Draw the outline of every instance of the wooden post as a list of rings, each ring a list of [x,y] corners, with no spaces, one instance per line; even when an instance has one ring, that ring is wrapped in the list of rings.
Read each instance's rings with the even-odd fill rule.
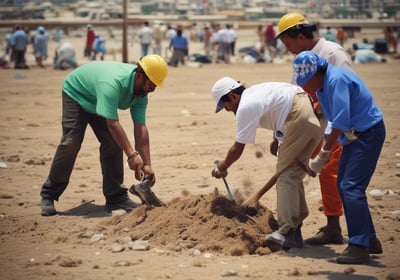
[[[128,63],[128,51],[127,32],[127,25],[128,27],[127,20],[127,0],[124,0],[123,3],[123,25],[122,44],[122,62],[127,63]]]

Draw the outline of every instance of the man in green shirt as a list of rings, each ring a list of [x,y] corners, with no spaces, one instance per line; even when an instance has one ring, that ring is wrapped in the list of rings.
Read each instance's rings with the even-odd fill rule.
[[[117,62],[91,62],[76,69],[69,74],[64,81],[62,91],[62,124],[63,134],[52,163],[48,177],[41,189],[41,216],[50,216],[58,214],[54,206],[54,200],[58,200],[67,187],[77,155],[81,147],[87,125],[91,126],[100,144],[100,160],[103,178],[103,193],[106,199],[106,211],[110,212],[117,209],[131,210],[139,205],[129,199],[126,188],[122,185],[124,176],[123,159],[123,153],[126,154],[129,168],[135,172],[135,178],[141,181],[143,175],[150,182],[150,186],[155,185],[155,174],[151,166],[149,135],[146,125],[146,110],[148,103],[148,94],[154,91],[156,87],[161,87],[168,73],[168,67],[163,58],[157,55],[149,55],[140,59],[137,65],[128,64]],[[134,135],[135,143],[133,148],[119,120],[118,109],[130,109],[131,116],[134,126]]]

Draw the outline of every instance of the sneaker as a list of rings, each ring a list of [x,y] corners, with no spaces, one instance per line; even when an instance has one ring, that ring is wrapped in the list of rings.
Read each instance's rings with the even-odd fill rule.
[[[368,248],[362,247],[357,246],[349,244],[347,248],[345,249],[341,255],[336,258],[336,262],[340,264],[359,264],[366,263],[370,261],[369,251]]]
[[[40,204],[41,208],[41,215],[44,216],[53,216],[57,214],[57,212],[54,206],[54,201],[50,199],[42,199]]]
[[[377,238],[373,239],[371,239],[369,243],[369,253],[372,254],[382,254],[383,252],[382,246],[380,240]]]
[[[147,180],[145,180],[141,182],[142,183],[136,185],[134,184],[130,187],[129,192],[139,197],[143,204],[151,205],[157,207],[161,206],[165,206],[165,204],[161,201],[158,198],[151,189],[149,185]]]
[[[120,202],[116,203],[106,203],[105,208],[107,212],[112,212],[113,210],[122,209],[128,212],[132,211],[135,208],[141,205],[137,203],[128,198],[126,198],[126,199]]]
[[[310,238],[306,239],[306,241],[305,241],[307,244],[317,246],[329,244],[342,244],[344,243],[340,228],[339,230],[332,230],[326,226],[319,229],[318,233],[314,236]]]
[[[284,234],[284,240],[282,244],[282,248],[286,251],[287,251],[293,248],[302,248],[303,246],[303,241],[300,226],[295,229],[290,230],[287,234]]]
[[[285,238],[279,231],[275,231],[266,236],[266,241],[269,241],[279,245],[282,245],[285,240]]]

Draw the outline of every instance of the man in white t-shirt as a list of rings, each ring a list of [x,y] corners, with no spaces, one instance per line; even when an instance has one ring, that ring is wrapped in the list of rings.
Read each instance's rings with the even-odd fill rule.
[[[303,89],[298,86],[287,83],[273,82],[262,83],[246,88],[240,83],[229,77],[223,77],[216,82],[212,89],[212,96],[217,104],[216,113],[223,109],[233,112],[236,118],[237,128],[235,142],[230,148],[224,160],[219,160],[211,175],[217,178],[227,177],[227,170],[242,154],[246,144],[254,144],[256,136],[256,128],[262,128],[274,131],[275,135],[281,142],[276,168],[277,210],[279,229],[266,237],[268,241],[279,244],[286,250],[294,247],[301,248],[303,243],[300,229],[303,221],[308,215],[308,209],[305,199],[303,180],[307,172],[297,163],[307,164],[313,152],[322,139],[320,124],[314,112],[310,99]],[[264,186],[243,205],[247,206],[256,207],[259,199],[268,190]]]
[[[153,31],[149,26],[149,22],[147,21],[145,21],[143,27],[139,30],[138,35],[140,41],[141,47],[141,53],[142,57],[146,56],[148,53],[149,48],[151,44],[153,35]]]

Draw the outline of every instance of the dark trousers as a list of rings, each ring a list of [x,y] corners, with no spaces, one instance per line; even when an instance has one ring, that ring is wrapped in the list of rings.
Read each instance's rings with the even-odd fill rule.
[[[123,162],[123,152],[110,133],[104,118],[87,112],[82,109],[79,104],[63,93],[62,96],[62,126],[63,134],[55,154],[47,180],[42,187],[41,193],[42,198],[57,200],[65,190],[69,182],[72,171],[85,134],[85,131],[88,124],[92,127],[93,131],[100,143],[100,160],[103,178],[103,193],[108,203],[117,203],[127,198],[127,189],[121,185],[124,177]]]
[[[384,122],[382,121],[366,131],[358,134],[358,139],[344,146],[340,160],[337,181],[338,188],[342,199],[349,237],[349,244],[356,245],[363,247],[368,247],[370,240],[376,238],[376,234],[369,208],[366,194],[366,190],[376,167],[385,138],[386,132]]]
[[[15,67],[16,69],[21,68],[25,68],[25,50],[15,50],[14,53],[14,57]]]

